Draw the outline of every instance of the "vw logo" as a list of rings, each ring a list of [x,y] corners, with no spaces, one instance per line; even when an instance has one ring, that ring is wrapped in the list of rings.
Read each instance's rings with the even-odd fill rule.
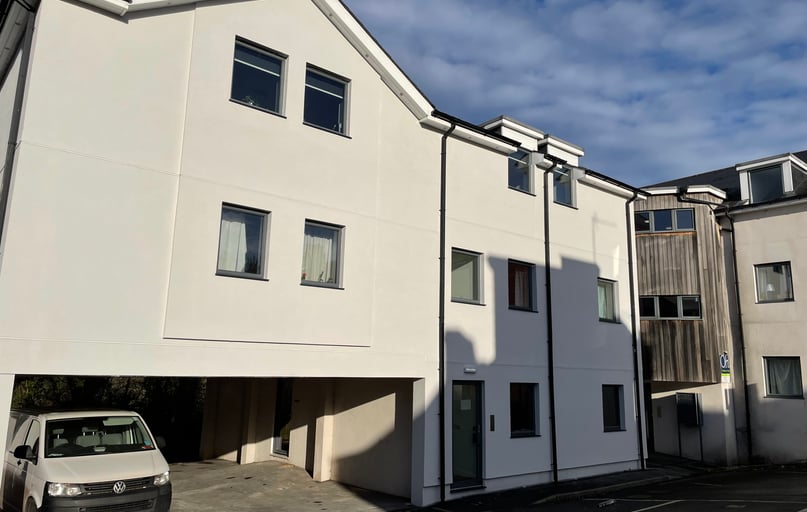
[[[121,494],[126,490],[126,486],[125,482],[121,481],[117,481],[113,486],[112,491],[116,494]]]

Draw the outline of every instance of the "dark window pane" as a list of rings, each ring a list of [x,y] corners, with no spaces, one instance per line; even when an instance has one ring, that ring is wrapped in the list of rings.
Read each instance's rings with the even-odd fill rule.
[[[753,171],[749,173],[751,185],[751,198],[753,203],[763,202],[781,197],[784,194],[781,165]]]
[[[659,313],[658,317],[665,318],[676,318],[679,316],[678,313],[677,296],[658,296]]]
[[[772,264],[760,265],[755,266],[756,276],[757,294],[758,302],[772,302],[793,300],[793,294],[790,264],[789,262]]]
[[[568,170],[557,169],[553,172],[554,178],[554,201],[565,205],[572,206],[573,204],[572,191],[572,181]]]
[[[479,255],[477,254],[454,250],[452,253],[452,281],[451,286],[453,299],[475,302],[480,302],[479,273]]]
[[[529,310],[533,309],[532,298],[532,265],[511,261],[508,262],[509,302],[509,306],[513,308]]]
[[[701,316],[700,298],[696,296],[685,296],[681,297],[682,313],[682,317],[695,318],[700,318]]]
[[[654,231],[670,231],[673,229],[672,214],[672,210],[657,210],[653,212],[653,219],[654,223],[653,227]]]
[[[640,317],[656,317],[655,304],[655,297],[640,297],[639,301]]]
[[[276,113],[280,112],[280,99],[282,60],[278,58],[241,43],[236,43],[231,94],[231,99]]]
[[[309,70],[306,74],[306,82],[304,106],[304,122],[340,133],[345,133],[345,83]]]
[[[508,184],[510,188],[526,191],[530,192],[530,170],[528,160],[528,153],[521,151],[512,154],[508,160]]]
[[[650,231],[651,227],[650,222],[650,211],[642,211],[634,213],[635,223],[635,228],[636,232],[645,232]]]
[[[536,385],[527,383],[510,383],[510,413],[511,435],[516,436],[536,435],[537,431],[536,426],[535,395]]]
[[[617,431],[623,429],[621,402],[622,386],[616,385],[602,385],[602,392],[603,416],[603,425],[605,431]]]
[[[694,211],[691,209],[680,209],[676,211],[676,228],[679,230],[694,230]]]
[[[802,397],[803,391],[799,357],[765,357],[766,381],[766,395],[773,396]]]

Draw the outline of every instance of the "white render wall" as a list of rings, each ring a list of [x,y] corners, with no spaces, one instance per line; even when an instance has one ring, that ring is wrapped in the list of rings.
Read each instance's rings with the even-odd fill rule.
[[[804,263],[807,252],[807,236],[804,232],[807,215],[803,201],[794,206],[735,213],[735,236],[737,252],[737,265],[746,355],[746,363],[749,386],[753,455],[764,460],[777,463],[807,460],[807,447],[800,441],[803,437],[803,425],[807,420],[807,406],[804,399],[766,397],[763,356],[800,356],[802,383],[807,375],[807,348],[804,343],[805,321],[807,317],[807,303],[804,299],[807,288],[807,270]],[[790,261],[793,284],[794,301],[756,304],[754,264]]]

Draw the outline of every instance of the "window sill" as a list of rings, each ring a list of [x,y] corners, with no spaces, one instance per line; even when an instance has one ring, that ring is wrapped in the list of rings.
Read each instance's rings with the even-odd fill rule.
[[[533,438],[540,438],[541,434],[537,433],[525,434],[512,434],[511,432],[510,438],[512,439]]]
[[[471,305],[480,306],[485,306],[485,303],[481,302],[463,299],[455,298],[451,297],[451,302],[455,303]]]
[[[310,281],[301,281],[301,286],[313,287],[318,288],[326,288],[340,290],[344,290],[344,287],[337,284],[329,283],[325,283]]]
[[[562,202],[554,201],[553,200],[554,204],[558,205],[575,210],[578,210],[578,207],[575,205],[577,204],[570,204],[564,203]]]
[[[773,300],[757,301],[756,304],[768,304],[781,303],[794,302],[794,298],[789,298],[787,299]]]
[[[450,492],[453,493],[483,489],[487,488],[484,484],[480,483],[472,483],[468,484],[450,484]]]
[[[263,108],[262,107],[245,102],[232,98],[229,99],[233,103],[253,109],[261,112],[270,114],[283,119],[286,119],[286,116],[282,113]]]
[[[608,319],[600,318],[598,319],[600,323],[613,324],[620,324],[621,322],[617,319]]]
[[[627,431],[626,428],[622,427],[617,427],[619,428],[605,428],[604,431],[606,433],[621,432],[625,432]]]
[[[303,121],[303,125],[310,127],[329,133],[343,137],[347,139],[353,138],[345,133],[334,130],[310,123]]]
[[[535,197],[536,195],[533,191],[521,189],[516,187],[508,186],[508,189],[514,191],[530,196]]]
[[[252,280],[259,281],[263,281],[267,282],[270,280],[264,276],[251,274],[232,272],[218,270],[215,274],[217,276],[235,278]]]
[[[766,398],[782,399],[791,400],[804,400],[804,396],[802,395],[773,395],[767,394],[763,397]]]
[[[518,311],[528,313],[537,313],[539,312],[535,309],[529,308],[525,308],[509,305],[508,309],[512,311]]]

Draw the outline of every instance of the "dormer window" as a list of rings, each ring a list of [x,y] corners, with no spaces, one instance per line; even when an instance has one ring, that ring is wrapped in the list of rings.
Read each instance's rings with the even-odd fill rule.
[[[782,165],[778,165],[756,170],[749,171],[750,191],[751,196],[750,198],[752,203],[757,203],[769,201],[783,196],[784,192],[782,169]]]

